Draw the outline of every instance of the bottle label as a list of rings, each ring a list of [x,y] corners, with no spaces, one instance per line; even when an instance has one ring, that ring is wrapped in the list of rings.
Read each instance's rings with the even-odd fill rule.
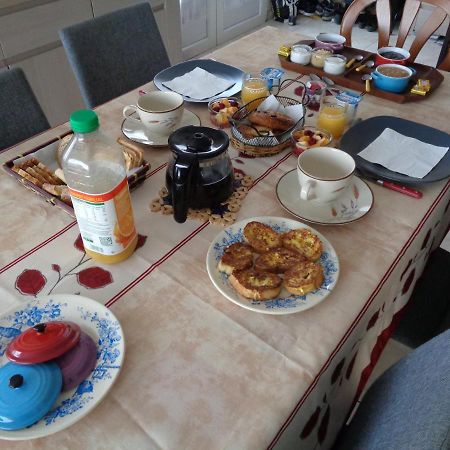
[[[124,251],[136,236],[136,230],[134,224],[133,214],[127,179],[126,176],[116,187],[107,193],[99,194],[88,194],[69,188],[75,213],[85,248],[92,251],[105,255],[115,255]]]

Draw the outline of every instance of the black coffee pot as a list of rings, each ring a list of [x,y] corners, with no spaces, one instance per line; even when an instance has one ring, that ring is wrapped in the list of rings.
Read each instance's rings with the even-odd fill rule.
[[[232,194],[234,177],[232,164],[227,151],[229,144],[229,139],[227,134],[221,130],[198,126],[187,126],[178,129],[170,135],[168,141],[172,154],[166,173],[166,185],[172,200],[174,219],[181,224],[186,221],[188,208],[206,208],[219,204],[225,200]]]

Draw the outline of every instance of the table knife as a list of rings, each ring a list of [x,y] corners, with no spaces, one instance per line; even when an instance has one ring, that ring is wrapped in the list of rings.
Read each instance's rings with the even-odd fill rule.
[[[422,192],[407,186],[401,185],[393,182],[380,179],[374,176],[365,174],[358,170],[356,174],[362,178],[370,180],[385,187],[385,188],[393,190],[412,197],[418,199],[422,198],[423,194]]]

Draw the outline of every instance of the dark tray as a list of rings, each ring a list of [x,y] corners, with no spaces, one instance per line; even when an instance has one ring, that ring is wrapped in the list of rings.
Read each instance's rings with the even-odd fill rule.
[[[426,99],[435,91],[442,82],[444,78],[442,74],[435,68],[416,63],[411,63],[407,65],[416,69],[416,74],[411,79],[407,90],[402,94],[388,92],[376,89],[371,82],[371,90],[368,94],[399,103],[419,101]],[[279,56],[280,62],[282,67],[289,70],[307,75],[312,73],[329,78],[340,86],[361,92],[365,92],[365,83],[361,78],[363,74],[371,72],[371,69],[365,69],[360,72],[356,72],[355,69],[359,64],[355,64],[340,75],[332,75],[324,72],[322,69],[316,68],[311,65],[303,65],[296,63],[290,61],[289,57]],[[358,55],[362,55],[363,59],[360,64],[366,61],[375,59],[375,54],[371,52],[350,47],[344,46],[343,50],[339,53],[345,55],[349,60]],[[410,90],[419,78],[430,80],[431,91],[424,96],[410,93]],[[302,40],[296,44],[306,44],[314,47],[314,40]]]
[[[14,161],[25,156],[30,155],[47,146],[58,141],[72,132],[68,132],[58,137],[53,139],[8,161],[3,164],[3,167],[6,172],[17,180],[17,181],[28,189],[43,197],[46,201],[53,205],[57,206],[73,217],[75,217],[73,207],[31,182],[12,170],[14,165]],[[144,164],[134,173],[128,177],[129,189],[132,191],[143,183],[147,177],[147,173],[150,168],[150,164],[144,161]]]

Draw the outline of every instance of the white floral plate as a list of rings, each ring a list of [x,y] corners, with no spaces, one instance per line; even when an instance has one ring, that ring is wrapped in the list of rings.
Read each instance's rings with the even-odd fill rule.
[[[0,316],[0,364],[4,366],[8,361],[4,354],[7,344],[16,336],[26,329],[38,323],[54,320],[68,320],[77,323],[83,331],[90,335],[97,344],[98,349],[96,366],[92,374],[75,389],[61,393],[51,410],[41,420],[26,428],[12,431],[0,430],[0,439],[13,440],[21,440],[38,438],[52,434],[68,427],[84,417],[102,400],[114,383],[119,373],[123,363],[125,348],[123,331],[117,319],[106,307],[94,300],[76,295],[61,294],[41,297],[21,307],[12,309]]]
[[[150,135],[147,131],[144,126],[130,119],[125,119],[122,124],[122,133],[129,139],[138,143],[155,147],[168,147],[168,135],[164,136],[156,134]],[[178,128],[191,125],[199,126],[201,123],[200,118],[195,114],[185,108],[179,127]],[[131,117],[137,117],[137,113],[133,113]]]
[[[364,217],[371,209],[373,205],[373,194],[367,183],[354,175],[351,186],[335,201],[328,203],[321,203],[303,200],[299,196],[299,184],[296,169],[284,174],[279,180],[276,187],[276,196],[282,207],[297,218],[313,223],[323,225],[344,225],[358,220]]]
[[[336,284],[339,274],[339,262],[336,252],[328,240],[321,234],[309,226],[295,220],[276,217],[254,217],[235,223],[218,234],[209,247],[206,260],[207,270],[210,278],[215,287],[228,299],[242,307],[260,313],[279,315],[295,313],[306,310],[320,303],[330,294]],[[251,221],[258,221],[268,225],[278,232],[282,233],[293,229],[306,228],[310,230],[320,238],[323,244],[323,251],[320,261],[324,271],[324,281],[321,287],[315,291],[303,296],[291,294],[283,288],[279,297],[271,300],[259,301],[247,299],[239,295],[229,283],[228,276],[218,270],[217,266],[225,248],[234,243],[244,242],[243,231],[246,224]]]

